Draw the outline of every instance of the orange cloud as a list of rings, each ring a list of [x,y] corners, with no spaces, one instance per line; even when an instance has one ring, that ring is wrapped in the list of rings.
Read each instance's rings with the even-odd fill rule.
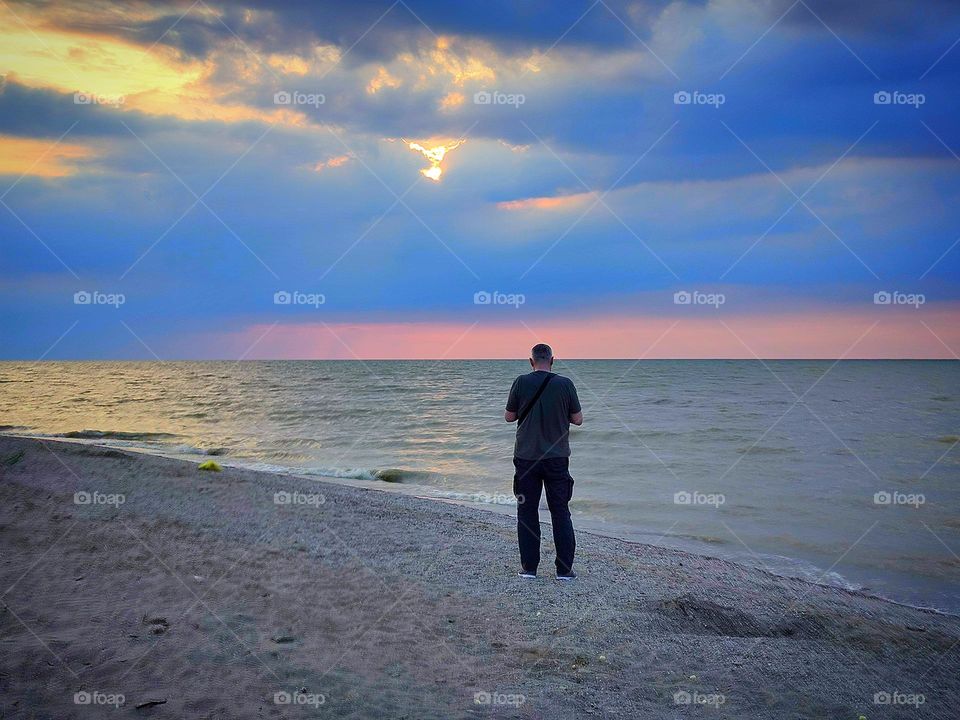
[[[336,168],[341,166],[350,161],[352,157],[348,155],[342,155],[338,156],[332,157],[325,161],[321,161],[315,164],[313,168],[317,173],[327,168]]]
[[[440,99],[439,107],[441,110],[448,111],[460,106],[465,102],[465,96],[459,92],[451,92]]]
[[[380,66],[366,88],[369,94],[374,94],[384,87],[397,87],[405,85],[417,91],[436,91],[441,96],[437,106],[442,110],[448,111],[464,104],[467,94],[464,89],[468,84],[477,90],[496,81],[498,74],[494,68],[504,68],[511,65],[511,61],[499,55],[488,45],[476,42],[467,42],[457,38],[441,37],[429,45],[422,45],[414,51],[401,53],[388,66]]]
[[[378,68],[377,74],[369,81],[366,90],[368,94],[375,94],[385,87],[390,88],[396,88],[401,86],[403,81],[399,78],[392,75],[384,66]]]
[[[75,144],[61,143],[55,145],[53,140],[0,136],[0,175],[29,175],[48,178],[63,177],[77,172],[77,162],[93,157],[95,153],[91,148]]]
[[[14,73],[18,82],[33,87],[53,88],[66,92],[80,92],[111,96],[131,96],[150,91],[174,92],[199,78],[203,68],[201,63],[180,61],[173,52],[159,47],[147,52],[141,47],[110,38],[91,36],[47,27],[25,28],[11,12],[0,10],[0,66],[5,71]]]
[[[585,204],[587,200],[594,198],[596,193],[590,192],[586,192],[567,195],[528,198],[505,201],[497,203],[497,209],[512,211],[525,210],[561,210],[570,209]]]
[[[270,66],[285,74],[306,75],[310,70],[310,64],[307,60],[296,55],[273,54],[268,57],[267,61]]]
[[[238,103],[229,97],[238,87],[223,83],[224,67],[229,67],[234,77],[248,83],[265,71],[257,58],[238,59],[228,53],[204,61],[186,60],[174,50],[161,45],[146,48],[104,35],[87,34],[44,25],[39,18],[30,18],[31,27],[25,27],[6,5],[0,5],[0,70],[9,74],[10,79],[29,87],[55,90],[68,94],[79,93],[93,97],[111,98],[109,104],[121,111],[135,110],[154,115],[168,115],[187,120],[217,120],[226,122],[257,121],[303,127],[308,121],[303,113],[289,108],[261,109]],[[293,55],[273,55],[267,62],[285,73],[301,74],[309,68],[308,61]],[[323,54],[318,50],[310,60],[321,60]]]
[[[496,80],[496,74],[492,67],[476,56],[468,55],[464,57],[451,49],[451,40],[445,37],[441,37],[436,40],[435,48],[427,54],[424,70],[425,74],[430,76],[447,75],[454,84],[461,87],[467,82],[487,83]]]

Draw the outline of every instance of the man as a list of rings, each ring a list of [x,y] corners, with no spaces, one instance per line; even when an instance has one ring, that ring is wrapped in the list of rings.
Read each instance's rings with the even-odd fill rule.
[[[556,554],[557,580],[572,581],[576,576],[572,568],[575,549],[575,537],[568,505],[573,493],[573,479],[569,473],[569,424],[581,425],[583,421],[581,407],[575,387],[569,379],[550,372],[554,361],[552,349],[547,344],[538,344],[532,348],[530,362],[533,372],[519,377],[513,382],[506,405],[505,418],[507,422],[518,421],[514,454],[515,475],[513,489],[518,505],[518,535],[521,563],[520,578],[535,579],[540,555],[540,539],[539,506],[542,488],[546,489],[547,502],[551,515]]]

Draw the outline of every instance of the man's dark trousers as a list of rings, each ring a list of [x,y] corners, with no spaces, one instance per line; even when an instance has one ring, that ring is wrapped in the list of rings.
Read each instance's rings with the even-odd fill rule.
[[[547,503],[551,514],[553,533],[557,556],[556,561],[557,573],[563,575],[571,573],[575,551],[575,537],[568,505],[572,497],[574,480],[569,473],[569,457],[546,458],[534,461],[515,457],[514,493],[518,504],[518,534],[521,564],[524,571],[535,573],[539,564],[541,531],[538,512],[542,488],[546,488]]]

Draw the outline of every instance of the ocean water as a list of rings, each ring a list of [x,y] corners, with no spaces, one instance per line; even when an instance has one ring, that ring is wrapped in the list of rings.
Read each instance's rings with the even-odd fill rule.
[[[572,429],[575,522],[578,527],[631,540],[689,550],[823,583],[861,589],[904,603],[960,613],[960,363],[949,361],[581,361],[558,364],[556,369],[576,382],[584,409],[584,426]],[[481,505],[498,512],[514,512],[511,490],[513,426],[503,423],[502,412],[511,380],[528,369],[523,361],[280,361],[272,362],[0,362],[0,424],[2,432],[69,438],[194,459],[212,453],[224,464],[331,477],[345,483]]]

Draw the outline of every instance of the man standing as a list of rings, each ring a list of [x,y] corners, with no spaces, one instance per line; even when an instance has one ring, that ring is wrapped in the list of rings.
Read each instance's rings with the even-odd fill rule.
[[[554,359],[552,349],[547,344],[538,344],[532,348],[530,362],[533,372],[520,376],[513,382],[506,405],[505,418],[507,422],[518,421],[514,454],[515,475],[513,489],[518,505],[518,534],[521,563],[520,577],[535,579],[540,555],[540,539],[539,506],[542,487],[546,489],[547,502],[551,516],[556,553],[557,580],[573,580],[576,576],[572,569],[575,549],[575,537],[568,505],[573,493],[573,479],[569,473],[569,424],[581,425],[583,421],[581,407],[574,384],[567,378],[551,372]]]

